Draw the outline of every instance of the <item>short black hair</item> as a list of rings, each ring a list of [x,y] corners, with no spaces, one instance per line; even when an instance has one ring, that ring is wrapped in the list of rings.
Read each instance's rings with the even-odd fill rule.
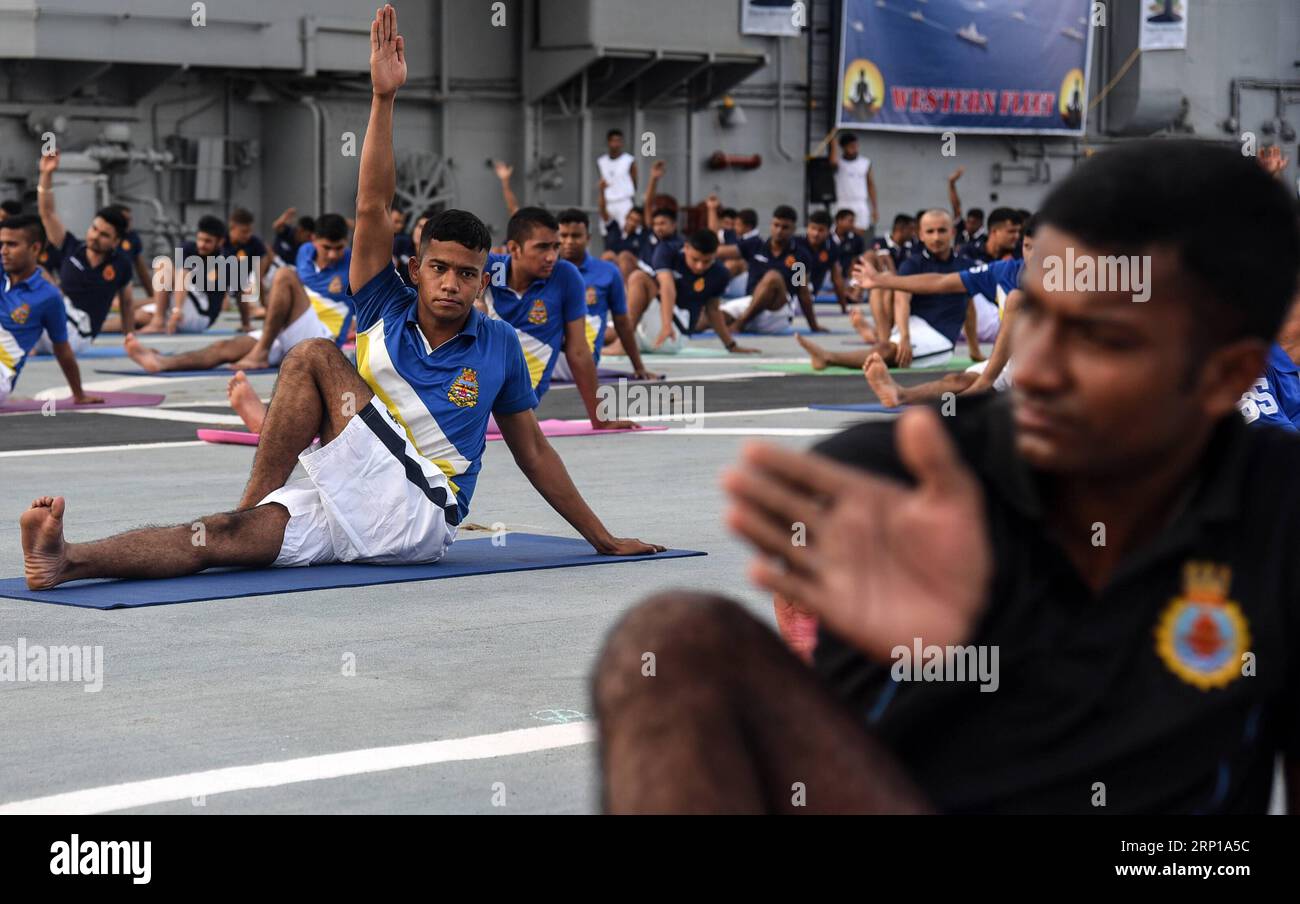
[[[339,241],[346,240],[348,236],[348,225],[346,220],[343,216],[333,213],[326,213],[317,218],[313,232],[315,237],[328,241]]]
[[[835,215],[835,220],[838,221],[850,217],[856,217],[856,213],[852,209],[846,208],[840,208]]]
[[[985,216],[984,209],[976,207],[974,208],[970,208],[966,213],[966,217],[977,217],[982,223]]]
[[[1005,223],[1012,223],[1016,225],[1022,224],[1023,218],[1019,212],[1015,209],[1007,207],[998,207],[991,211],[986,222],[986,226],[991,230]]]
[[[536,228],[543,228],[558,232],[558,223],[556,218],[544,208],[533,206],[519,208],[507,223],[507,241],[523,244]]]
[[[115,229],[117,239],[124,238],[128,228],[126,220],[120,211],[111,206],[98,209],[95,214],[95,217],[103,220]]]
[[[23,206],[18,200],[7,199],[0,203],[0,209],[9,217],[13,217],[22,214]]]
[[[841,148],[845,148],[850,144],[858,141],[858,136],[853,132],[843,132],[840,135],[838,140]]]
[[[1022,225],[1022,235],[1032,237],[1040,224],[1040,216],[1036,213],[1032,213],[1027,217]]]
[[[751,230],[757,227],[758,217],[756,210],[749,208],[743,208],[737,214],[737,218],[741,224],[747,227],[747,231]]]
[[[108,207],[117,211],[125,217],[131,212],[131,208],[127,205],[126,205],[119,202],[108,205]]]
[[[719,210],[719,217],[724,219],[729,218],[734,220],[737,215],[736,208],[726,207]]]
[[[485,252],[491,248],[491,236],[487,227],[479,218],[469,211],[458,209],[448,209],[429,217],[425,223],[418,238],[418,254],[421,260],[431,241],[454,242],[472,251]]]
[[[639,205],[634,205],[630,210],[631,213],[635,213],[643,218],[644,218],[644,212],[643,207]]]
[[[245,208],[241,207],[234,207],[230,213],[229,218],[230,223],[238,225],[246,225],[251,226],[254,222],[254,216],[252,212]]]
[[[1200,290],[1186,294],[1201,341],[1207,350],[1245,336],[1272,342],[1294,298],[1300,262],[1300,231],[1293,203],[1280,183],[1232,145],[1211,145],[1188,139],[1137,141],[1116,146],[1083,161],[1050,193],[1038,211],[1040,221],[1095,249],[1118,254],[1137,254],[1145,249],[1169,247],[1177,253],[1180,273]],[[1250,224],[1249,230],[1216,230],[1207,212],[1231,211],[1235,220]]]
[[[574,223],[580,223],[590,232],[590,220],[588,214],[584,211],[580,209],[571,207],[560,212],[556,218],[559,224]]]
[[[780,205],[773,211],[773,218],[798,223],[798,215],[794,208],[788,205]]]
[[[6,217],[0,224],[0,229],[7,229],[20,230],[24,232],[29,243],[45,245],[46,237],[42,223],[39,216],[20,214]]]
[[[832,224],[831,216],[824,210],[813,211],[808,218],[809,225],[813,224],[817,224],[825,226],[829,228]]]
[[[910,225],[917,222],[917,219],[906,213],[898,213],[893,220],[893,228]]]
[[[612,128],[607,131],[606,138],[607,140],[615,136],[624,137],[622,130],[617,128]]]
[[[220,218],[210,215],[205,215],[199,219],[195,232],[211,235],[219,239],[225,238],[227,233],[225,224]]]
[[[302,216],[297,221],[297,227],[302,229],[307,232],[314,233],[316,225],[315,219],[310,216]]]
[[[667,217],[676,222],[678,215],[678,211],[670,207],[660,207],[653,210],[651,218],[652,220],[659,217]]]
[[[715,233],[706,229],[701,229],[691,234],[688,241],[689,245],[698,252],[705,254],[712,254],[716,253],[719,245],[718,239]]]

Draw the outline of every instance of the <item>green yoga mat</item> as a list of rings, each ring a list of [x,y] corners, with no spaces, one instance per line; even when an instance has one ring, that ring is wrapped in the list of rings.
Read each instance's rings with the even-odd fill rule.
[[[800,375],[831,376],[855,376],[862,379],[861,368],[829,367],[821,371],[815,371],[809,363],[800,364],[757,364],[757,369],[761,370]],[[942,365],[925,367],[899,368],[889,368],[890,373],[920,373],[961,371],[975,363],[970,358],[954,358]]]

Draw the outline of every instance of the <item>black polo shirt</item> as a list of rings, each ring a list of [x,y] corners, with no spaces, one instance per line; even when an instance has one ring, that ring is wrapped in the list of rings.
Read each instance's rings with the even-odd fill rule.
[[[98,266],[91,266],[84,241],[78,239],[69,232],[65,234],[65,238],[60,250],[61,257],[60,282],[64,295],[68,297],[74,306],[89,315],[92,337],[98,335],[116,297],[123,286],[129,285],[133,279],[132,259],[118,248],[106,256]]]
[[[995,568],[988,608],[968,643],[998,645],[999,687],[983,694],[975,682],[894,681],[889,663],[874,663],[823,630],[815,657],[818,672],[836,693],[851,703],[938,808],[948,812],[1199,813],[1266,813],[1277,753],[1300,757],[1300,480],[1300,437],[1272,428],[1249,429],[1234,415],[1218,426],[1183,505],[1167,529],[1127,556],[1104,589],[1094,595],[1048,532],[1035,475],[1014,452],[1009,398],[992,396],[962,401],[945,423],[984,487]],[[906,480],[893,446],[892,424],[870,423],[852,428],[818,446],[824,455]],[[1254,676],[1242,675],[1242,653],[1254,654]],[[1092,806],[1098,781],[1104,784],[1106,807]]]

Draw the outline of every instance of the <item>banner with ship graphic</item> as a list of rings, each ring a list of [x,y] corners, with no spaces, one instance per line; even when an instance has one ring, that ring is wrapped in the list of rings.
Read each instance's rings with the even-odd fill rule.
[[[850,129],[925,132],[965,132],[1074,135],[1083,133],[1086,113],[1093,5],[1090,0],[845,0],[841,49],[838,125]]]

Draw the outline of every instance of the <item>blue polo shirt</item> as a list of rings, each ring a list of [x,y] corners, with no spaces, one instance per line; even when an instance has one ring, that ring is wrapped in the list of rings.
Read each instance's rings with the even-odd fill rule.
[[[827,238],[819,248],[814,248],[805,236],[797,236],[792,241],[803,250],[810,262],[809,269],[811,274],[809,286],[814,293],[825,283],[827,275],[838,258],[838,254]]]
[[[896,271],[901,266],[902,262],[917,252],[918,248],[912,242],[896,243],[890,236],[876,237],[871,246],[877,251],[887,251],[891,257]]]
[[[129,285],[133,278],[133,266],[130,257],[119,249],[115,249],[96,266],[90,264],[85,243],[68,232],[61,246],[60,284],[63,292],[76,308],[86,313],[90,319],[91,337],[97,337],[116,297],[123,287]]]
[[[1270,350],[1264,373],[1242,396],[1238,403],[1238,407],[1247,423],[1269,424],[1300,431],[1300,370],[1280,344],[1274,343]]]
[[[0,269],[0,389],[11,390],[30,352],[44,333],[48,332],[52,343],[68,342],[66,318],[62,296],[58,288],[48,281],[39,268],[21,282],[13,283],[7,273]]]
[[[250,272],[254,274],[254,278],[260,280],[260,273],[261,261],[268,255],[269,251],[263,240],[253,233],[247,241],[236,245],[231,243],[228,238],[223,241],[220,247],[220,253],[224,255],[231,255],[241,258],[252,258],[256,261],[255,265],[250,262]],[[240,296],[240,292],[232,289],[227,293],[237,298]]]
[[[298,252],[303,243],[298,243],[295,239],[296,227],[293,223],[282,228],[275,233],[273,240],[273,250],[280,259],[287,264],[296,261]]]
[[[119,244],[119,249],[131,259],[132,263],[139,257],[143,250],[142,240],[138,232],[129,229],[125,236]]]
[[[850,273],[853,263],[866,251],[866,243],[863,237],[855,231],[850,232],[848,236],[842,237],[832,230],[827,241],[837,255],[843,273]]]
[[[386,266],[353,296],[357,314],[357,370],[403,430],[421,456],[446,476],[456,497],[457,513],[449,512],[449,522],[458,523],[467,515],[485,449],[489,414],[509,415],[537,406],[527,366],[513,328],[472,308],[459,335],[434,349],[418,327],[418,293],[401,281],[394,267]]]
[[[656,256],[655,265],[656,272],[672,272],[676,290],[674,318],[680,331],[689,334],[694,332],[702,311],[709,301],[720,297],[732,278],[725,265],[716,260],[703,274],[697,275],[688,268],[683,249],[664,249]],[[679,315],[677,311],[684,312],[684,317]]]
[[[539,400],[548,390],[552,371],[563,347],[567,322],[585,319],[587,308],[585,283],[577,267],[562,259],[557,261],[550,277],[533,281],[520,296],[509,287],[512,260],[509,254],[489,254],[486,268],[491,277],[487,292],[490,314],[514,327],[528,365],[533,387]]]
[[[346,250],[339,261],[329,267],[322,269],[316,266],[316,247],[310,242],[305,242],[298,250],[296,265],[297,273],[315,312],[325,326],[334,333],[336,343],[342,345],[346,339],[355,310],[348,283],[351,249]]]
[[[414,257],[417,251],[412,235],[406,232],[394,233],[393,246],[393,256],[399,275],[408,286],[413,286],[410,276],[409,265],[410,258]]]
[[[752,295],[762,277],[770,270],[776,270],[781,274],[788,295],[795,294],[794,276],[797,264],[801,263],[810,280],[814,263],[805,248],[792,241],[777,255],[768,240],[756,235],[742,240],[736,246],[748,264],[747,294]],[[815,284],[810,283],[807,287],[811,290]]]
[[[642,229],[639,257],[645,264],[653,266],[654,256],[660,246],[679,248],[685,244],[685,240],[679,232],[673,234],[667,238],[661,239],[654,233],[653,229],[648,227]]]
[[[627,314],[626,293],[621,273],[615,264],[594,257],[588,252],[578,267],[585,286],[586,313],[588,318],[588,339],[595,361],[599,363],[605,332],[610,314]],[[598,326],[593,326],[592,318],[598,318]]]
[[[999,320],[1004,316],[1007,297],[1019,286],[1019,280],[1025,264],[1024,259],[1008,259],[990,263],[980,264],[961,273],[961,280],[968,294],[972,296],[980,296],[997,305]]]
[[[910,307],[911,313],[924,319],[937,331],[955,343],[964,325],[967,296],[965,291],[956,293],[934,294],[912,294]],[[925,248],[904,260],[898,270],[899,275],[904,276],[922,273],[952,273],[969,270],[976,263],[968,258],[951,253],[945,262],[936,258]]]

